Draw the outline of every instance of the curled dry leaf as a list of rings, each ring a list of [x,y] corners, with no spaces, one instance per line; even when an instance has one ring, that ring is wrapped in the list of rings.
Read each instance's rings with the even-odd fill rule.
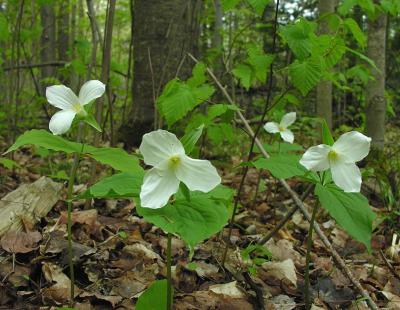
[[[49,263],[44,263],[42,267],[42,271],[47,282],[52,283],[50,286],[42,289],[42,296],[58,304],[66,303],[69,299],[69,295],[71,282],[69,278],[63,273],[61,268],[55,264]],[[75,296],[80,295],[80,289],[75,286]]]
[[[294,287],[297,287],[297,280],[296,269],[292,259],[287,259],[287,260],[280,262],[265,262],[262,266],[262,267],[269,275],[278,279],[282,281],[284,280],[288,280]]]
[[[213,285],[209,287],[209,290],[217,294],[222,294],[228,296],[232,298],[245,298],[245,294],[240,290],[238,289],[237,285],[237,281],[227,283],[223,284],[219,284]]]
[[[2,237],[0,242],[3,249],[10,253],[27,253],[32,251],[37,248],[37,243],[42,239],[42,235],[38,231],[25,233],[21,231],[9,231]]]

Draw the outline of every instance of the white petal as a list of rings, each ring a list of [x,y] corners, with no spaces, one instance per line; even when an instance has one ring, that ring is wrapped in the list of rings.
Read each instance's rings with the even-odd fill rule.
[[[71,109],[73,105],[78,103],[79,102],[77,97],[73,91],[69,88],[63,85],[55,85],[46,88],[46,96],[49,103],[54,106],[60,109],[66,110]]]
[[[89,103],[95,99],[100,97],[104,94],[105,90],[105,84],[97,80],[90,80],[85,83],[81,88],[79,94],[79,101],[81,105],[85,105]]]
[[[76,114],[74,111],[68,110],[61,110],[53,115],[49,123],[49,128],[51,132],[55,135],[60,135],[66,132],[70,129],[72,122]]]
[[[170,197],[178,191],[179,185],[179,181],[172,170],[167,169],[163,170],[156,168],[151,168],[145,175],[140,194],[141,203],[141,207],[155,209],[160,208],[164,206],[168,203]]]
[[[181,143],[174,134],[164,130],[158,130],[145,134],[142,139],[142,142],[139,149],[144,158],[144,162],[148,165],[156,166],[173,155],[185,154],[184,148]]]
[[[175,172],[176,175],[179,180],[185,183],[185,184],[191,191],[198,190],[204,192],[209,192],[219,184],[221,183],[221,179],[215,167],[207,160],[193,159],[185,155],[181,157],[181,162]]]
[[[277,123],[273,122],[269,122],[265,124],[264,127],[265,130],[270,133],[275,133],[279,132],[279,125]]]
[[[359,168],[353,163],[338,162],[331,166],[332,178],[335,184],[346,192],[360,192],[361,184],[362,183],[361,174]]]
[[[286,129],[280,132],[280,134],[281,138],[285,141],[291,143],[293,143],[294,139],[294,136],[291,130],[287,129]]]
[[[331,147],[327,145],[321,144],[321,145],[310,147],[303,155],[299,163],[309,170],[316,171],[323,171],[329,169],[329,163],[328,154],[331,149]]]
[[[356,131],[351,131],[340,136],[338,140],[334,144],[332,147],[334,150],[340,154],[344,154],[347,158],[353,162],[356,162],[361,160],[368,155],[370,148],[371,138],[364,135]]]
[[[285,114],[282,118],[280,124],[282,127],[286,128],[294,123],[296,119],[296,112],[292,112]]]

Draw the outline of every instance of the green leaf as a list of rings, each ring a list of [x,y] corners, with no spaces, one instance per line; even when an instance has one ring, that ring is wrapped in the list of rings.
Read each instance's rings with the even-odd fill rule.
[[[209,193],[191,192],[190,202],[186,200],[182,194],[176,196],[176,202],[159,209],[150,209],[137,206],[137,212],[147,221],[152,223],[167,232],[177,234],[192,248],[200,242],[208,238],[222,229],[228,221],[229,214],[226,202],[218,197],[213,196],[214,190]]]
[[[181,139],[181,143],[183,144],[186,154],[190,154],[194,147],[197,142],[201,136],[204,128],[204,123],[197,128],[191,131],[184,135]]]
[[[258,15],[262,15],[267,5],[269,4],[271,0],[247,0],[251,7],[255,10]]]
[[[299,151],[303,151],[303,147],[301,145],[294,143],[275,142],[271,145],[272,144],[263,144],[265,150],[269,153],[286,153]]]
[[[346,47],[346,50],[354,54],[360,58],[360,59],[365,61],[376,70],[379,72],[381,72],[380,71],[373,60],[364,55],[365,54],[359,53],[359,52],[348,47]]]
[[[197,62],[192,71],[192,77],[187,80],[187,85],[191,87],[196,87],[201,85],[205,83],[207,80],[206,70],[207,68],[205,64],[201,62]]]
[[[78,197],[83,199],[92,198],[120,198],[135,197],[139,197],[141,186],[143,182],[144,171],[136,173],[131,173],[125,172],[113,175],[109,177],[104,178],[89,188],[82,194]]]
[[[289,66],[289,74],[294,85],[302,94],[303,96],[307,95],[312,88],[317,85],[321,77],[321,72],[322,68],[321,63],[321,58],[311,58],[301,62],[297,60]]]
[[[232,71],[233,75],[238,78],[242,86],[247,90],[250,88],[252,80],[253,71],[251,67],[249,65],[245,64],[239,64],[239,65],[235,67]]]
[[[157,310],[163,310],[167,309],[167,280],[158,280],[153,282],[140,296],[136,304],[136,309],[139,310],[150,310],[148,309]],[[173,296],[170,297],[173,298]]]
[[[65,170],[59,170],[61,171],[57,171],[55,174],[48,176],[54,179],[56,179],[68,181],[69,179],[69,177]]]
[[[0,13],[0,42],[6,41],[9,39],[10,35],[7,18],[5,16],[3,13]]]
[[[19,148],[26,145],[32,145],[39,146],[45,148],[49,150],[60,151],[70,154],[71,153],[80,152],[82,148],[82,144],[66,140],[59,136],[54,135],[44,130],[40,130],[32,129],[34,130],[26,131],[23,135],[19,136],[15,142],[4,154],[6,154]]]
[[[357,4],[358,0],[343,0],[342,4],[338,7],[338,12],[343,15],[347,15],[356,4]]]
[[[142,171],[137,157],[129,154],[125,151],[123,149],[106,147],[108,148],[95,148],[91,146],[85,147],[83,152],[88,154],[87,155],[91,157],[100,163],[108,165],[115,169],[120,171],[127,172],[136,173]]]
[[[366,46],[367,37],[366,36],[362,30],[360,28],[358,24],[354,19],[350,18],[346,18],[344,21],[344,24],[346,27],[352,34],[354,38],[357,42],[360,47],[363,48]]]
[[[331,68],[337,64],[345,53],[346,49],[344,42],[342,39],[336,36],[328,35],[322,35],[318,37],[318,38],[312,52],[314,59],[318,56],[322,59],[324,64],[327,69]]]
[[[298,59],[302,60],[306,58],[310,55],[312,48],[315,43],[315,31],[318,25],[314,22],[310,22],[302,18],[294,23],[280,28],[280,34],[287,43],[291,49]]]
[[[137,172],[142,170],[139,164],[137,157],[130,155],[121,149],[115,148],[98,148],[88,145],[69,141],[59,136],[54,135],[44,130],[38,130],[35,129],[28,131],[18,137],[14,144],[5,152],[8,153],[26,145],[33,145],[42,147],[51,150],[64,152],[68,154],[75,153],[80,153],[85,154],[93,158],[99,162],[108,165],[117,170],[128,172]]]
[[[6,168],[9,169],[13,169],[14,167],[18,168],[22,168],[21,167],[18,163],[13,160],[6,158],[2,157],[4,158],[0,158],[0,165],[2,165]]]
[[[372,224],[376,216],[370,207],[367,199],[359,193],[346,193],[334,185],[331,184],[324,186],[317,184],[315,189],[315,193],[318,197],[323,208],[325,208],[341,227],[345,229],[352,237],[366,245],[368,251],[371,251]]]
[[[265,169],[271,172],[274,177],[280,179],[285,179],[290,178],[296,176],[301,176],[305,175],[307,171],[299,162],[301,155],[291,154],[286,154],[283,153],[279,154],[272,154],[268,159],[264,158],[259,158],[254,162],[254,166],[259,169]]]
[[[164,116],[167,122],[168,126],[170,126],[185,116],[190,111],[194,109],[198,105],[209,98],[214,93],[215,89],[207,83],[197,87],[191,87],[185,83],[177,79],[174,79],[168,82],[159,98],[157,100],[157,106],[162,116]]]
[[[87,116],[82,120],[99,132],[102,132],[102,130],[100,126],[95,118],[92,114],[87,114]]]
[[[332,146],[334,144],[334,140],[331,133],[326,121],[327,120],[320,118],[322,119],[319,119],[321,123],[322,137],[323,142],[324,144]]]
[[[261,83],[265,83],[269,68],[274,58],[274,56],[266,54],[265,54],[261,51],[255,48],[249,48],[248,52],[249,56],[247,60],[250,65],[252,66],[255,76],[255,78],[261,82]]]
[[[224,12],[230,11],[231,10],[237,6],[237,4],[241,1],[239,0],[221,0],[222,7]]]

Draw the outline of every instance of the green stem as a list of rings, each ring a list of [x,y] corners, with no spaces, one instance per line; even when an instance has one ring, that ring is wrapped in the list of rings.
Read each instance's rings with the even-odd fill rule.
[[[171,255],[172,241],[172,237],[171,233],[168,233],[167,252],[167,310],[171,310],[172,308],[172,286],[171,267]]]
[[[70,306],[73,307],[74,301],[74,284],[75,280],[74,273],[73,254],[72,239],[72,202],[73,188],[77,170],[79,165],[80,156],[84,148],[84,143],[82,146],[80,153],[74,153],[74,159],[70,174],[68,183],[67,198],[67,224],[68,246],[68,259],[71,285],[70,286]],[[78,130],[78,134],[77,141],[79,142],[81,139],[83,128],[83,124],[81,123]]]
[[[307,240],[306,264],[306,265],[304,281],[305,280],[304,290],[305,302],[305,309],[308,310],[311,308],[310,301],[310,290],[309,292],[310,283],[309,268],[311,257],[312,237],[314,226],[314,224],[318,208],[319,208],[319,204],[316,204],[313,209],[312,216],[310,222],[310,223]]]

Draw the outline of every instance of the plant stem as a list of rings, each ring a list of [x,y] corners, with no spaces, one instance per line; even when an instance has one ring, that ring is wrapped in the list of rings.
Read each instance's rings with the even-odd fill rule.
[[[171,233],[168,233],[167,252],[167,310],[171,310],[172,308],[172,286],[171,267],[171,255],[172,241],[172,237]]]
[[[74,161],[72,166],[68,183],[67,198],[67,224],[68,246],[68,259],[71,285],[70,286],[70,306],[73,307],[74,299],[74,279],[75,281],[74,272],[73,256],[72,237],[72,200],[73,188],[77,170],[79,165],[80,156],[84,148],[84,143],[82,146],[80,153],[74,153]],[[77,139],[78,143],[81,139],[84,124],[80,122],[79,126]]]
[[[318,202],[314,207],[313,210],[308,233],[307,242],[306,262],[305,277],[304,276],[305,283],[304,287],[305,305],[305,309],[308,310],[311,308],[310,301],[310,290],[309,292],[310,283],[309,268],[311,257],[312,237],[316,215],[319,206]]]

